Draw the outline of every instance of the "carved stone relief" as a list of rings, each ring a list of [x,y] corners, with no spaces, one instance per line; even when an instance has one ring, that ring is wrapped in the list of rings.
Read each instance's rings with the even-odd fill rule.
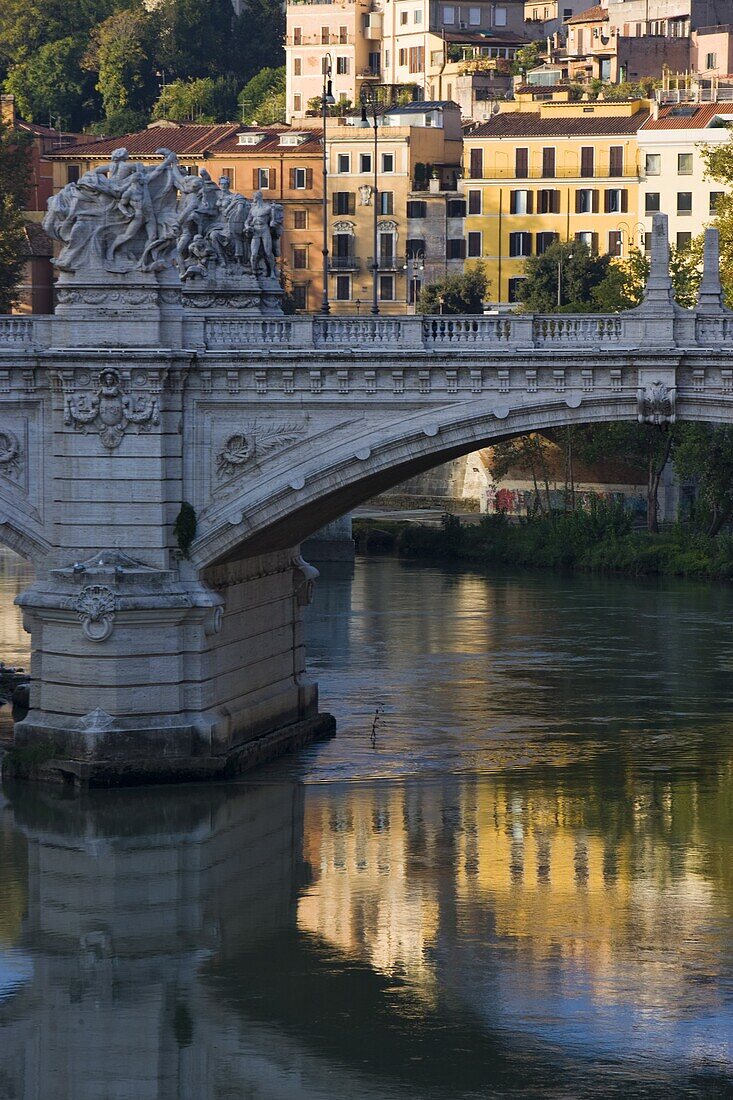
[[[85,586],[71,603],[72,609],[76,611],[86,637],[92,641],[103,641],[110,637],[113,631],[116,606],[116,600],[114,592],[108,586],[94,584]]]
[[[109,368],[100,373],[100,387],[94,396],[71,394],[66,396],[64,406],[64,423],[73,426],[85,434],[92,430],[97,432],[103,445],[109,450],[115,450],[120,444],[129,425],[136,425],[138,432],[149,432],[153,425],[159,424],[159,412],[157,400],[140,397],[133,399],[123,394],[119,372]]]
[[[220,481],[232,477],[243,470],[249,464],[254,464],[257,460],[295,443],[304,438],[305,426],[295,423],[286,423],[272,422],[265,424],[254,424],[245,431],[234,433],[226,439],[216,456],[217,475]]]
[[[20,472],[21,458],[21,445],[16,435],[8,429],[0,429],[0,473],[7,477],[17,478]]]
[[[638,422],[656,425],[672,424],[676,421],[676,390],[659,380],[643,388],[637,390]]]

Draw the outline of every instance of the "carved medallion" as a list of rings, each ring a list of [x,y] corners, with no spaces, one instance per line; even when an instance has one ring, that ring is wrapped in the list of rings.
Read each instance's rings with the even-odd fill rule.
[[[18,476],[20,469],[20,454],[21,450],[19,441],[13,432],[6,429],[0,429],[0,472],[6,476]]]
[[[88,639],[94,641],[103,641],[110,637],[113,630],[116,607],[115,593],[109,587],[102,585],[89,585],[84,587],[74,601],[72,605],[82,623],[83,632]]]
[[[108,369],[100,373],[100,387],[95,396],[70,394],[65,398],[64,423],[73,426],[85,434],[92,430],[97,432],[103,445],[109,450],[115,450],[120,444],[130,424],[137,426],[138,432],[149,432],[153,425],[159,424],[159,411],[156,399],[139,398],[133,399],[123,394],[118,370]]]
[[[252,431],[235,433],[226,440],[216,457],[217,473],[220,480],[234,476],[249,464],[273,452],[284,448],[302,439],[305,430],[301,425],[290,423],[271,423],[264,425],[253,425]]]

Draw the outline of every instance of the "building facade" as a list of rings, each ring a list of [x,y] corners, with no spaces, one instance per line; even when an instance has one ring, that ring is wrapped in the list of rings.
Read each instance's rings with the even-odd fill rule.
[[[546,102],[531,105],[533,109],[499,113],[492,120],[466,132],[464,144],[464,175],[462,186],[467,201],[466,252],[468,260],[481,260],[487,267],[490,300],[500,304],[516,301],[527,257],[541,253],[555,241],[581,240],[595,251],[623,257],[636,240],[639,217],[639,186],[638,131],[650,114],[645,100],[620,102]]]

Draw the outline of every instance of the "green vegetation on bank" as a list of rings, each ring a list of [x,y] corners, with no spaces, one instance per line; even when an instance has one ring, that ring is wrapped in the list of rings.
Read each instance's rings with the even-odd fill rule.
[[[587,511],[579,510],[551,517],[540,515],[512,521],[502,514],[483,517],[477,524],[461,524],[455,516],[446,516],[440,528],[404,523],[383,523],[377,520],[354,520],[354,534],[360,551],[395,551],[404,556],[429,560],[454,560],[479,564],[616,573],[634,576],[675,576],[715,580],[733,580],[733,538],[727,535],[709,536],[690,527],[675,526],[656,535],[632,530],[631,518],[621,505],[598,501]]]

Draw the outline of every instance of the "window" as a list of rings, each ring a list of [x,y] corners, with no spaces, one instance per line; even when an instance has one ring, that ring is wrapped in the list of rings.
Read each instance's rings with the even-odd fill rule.
[[[333,213],[339,215],[351,215],[355,214],[355,194],[352,192],[335,192],[332,199],[333,209]]]
[[[692,239],[692,233],[683,231],[676,234],[676,248],[683,251],[689,249]]]
[[[594,167],[595,151],[593,147],[581,147],[581,158],[580,173],[581,177],[594,177]]]
[[[307,284],[294,284],[292,288],[293,305],[296,310],[301,311],[307,309]]]
[[[407,25],[408,19],[408,12],[403,10],[400,14],[400,25]]]
[[[302,109],[302,96],[299,94],[295,94],[293,97],[293,108],[294,112],[300,112]]]
[[[299,190],[304,190],[312,186],[312,170],[304,168],[300,168],[296,167],[291,169],[290,177],[290,185],[292,189]]]
[[[256,181],[256,190],[266,190],[270,188],[271,184],[271,170],[268,168],[260,168],[255,169]]]
[[[536,251],[537,255],[541,255],[554,243],[559,239],[558,234],[553,232],[542,232],[536,234]]]
[[[623,146],[611,146],[609,150],[609,176],[614,177],[623,176]]]
[[[533,211],[533,192],[525,190],[514,190],[510,192],[510,214],[531,214]]]
[[[710,192],[709,201],[709,210],[710,214],[716,213],[717,207],[720,200],[723,196],[725,192]]]
[[[330,32],[329,27],[321,27],[321,44],[330,44]]]
[[[646,154],[645,161],[645,175],[649,176],[661,174],[661,154]]]
[[[394,301],[394,276],[390,275],[381,275],[379,279],[379,289],[380,299],[383,301]]]
[[[509,234],[509,256],[515,258],[532,256],[532,235],[528,232],[514,232]]]
[[[394,192],[390,191],[379,191],[379,213],[383,215],[392,215],[394,212]]]
[[[464,259],[466,254],[466,241],[462,238],[449,238],[446,243],[447,249],[447,259],[451,260]]]
[[[407,211],[406,211],[408,219],[424,219],[427,215],[427,206],[426,202],[419,200],[411,200],[407,202]]]
[[[303,270],[308,268],[308,252],[307,247],[297,246],[292,248],[292,266],[294,270]]]
[[[482,256],[482,233],[477,231],[468,233],[468,244],[467,253],[469,258],[476,258]]]
[[[470,178],[477,179],[483,178],[483,148],[471,148],[470,153],[470,169],[469,167]]]
[[[68,164],[66,174],[68,183],[73,183],[78,182],[80,175],[80,170],[78,165]]]
[[[297,57],[293,59],[293,75],[298,77],[302,75],[302,62],[301,58]]]
[[[345,56],[337,56],[336,61],[336,71],[337,75],[349,75],[349,58]]]
[[[507,24],[507,9],[504,7],[496,7],[494,10],[494,25],[497,27],[505,27]]]
[[[517,148],[515,151],[515,174],[516,178],[528,178],[529,174],[528,167],[529,161],[528,148]]]
[[[690,215],[692,212],[692,192],[677,192],[677,215]]]
[[[293,27],[293,45],[302,45],[302,27]]]
[[[409,48],[409,72],[414,74],[422,72],[424,68],[424,46],[419,46]]]
[[[407,62],[407,49],[401,48],[398,52],[398,66],[406,66]]]
[[[604,197],[604,213],[620,213],[628,211],[628,195],[626,189],[612,188],[614,189],[606,189]]]
[[[717,56],[715,52],[709,52],[706,54],[705,69],[708,70],[712,70],[717,68]]]
[[[363,174],[370,174],[372,171],[372,155],[369,153],[360,153],[360,172]]]
[[[381,54],[377,51],[369,53],[368,57],[369,59],[369,69],[371,74],[375,76],[379,76],[381,72]]]
[[[560,212],[560,191],[553,189],[543,189],[538,192],[538,213],[545,214],[556,214]]]
[[[452,218],[465,218],[466,214],[466,203],[465,199],[450,199],[447,203],[447,217]]]
[[[518,303],[521,299],[521,287],[525,280],[523,277],[513,277],[508,280],[508,299],[509,303]]]
[[[609,231],[608,236],[608,255],[615,257],[621,257],[623,254],[623,235],[621,231]]]
[[[645,214],[651,214],[660,211],[660,193],[656,193],[648,192],[645,196]]]
[[[477,7],[471,7],[469,10],[469,26],[481,26],[481,9]]]
[[[348,30],[347,26],[339,26],[339,44],[347,44],[348,40]]]
[[[468,190],[468,213],[479,215],[482,211],[482,194],[480,190]]]
[[[293,229],[307,229],[307,210],[293,210]]]
[[[571,18],[573,14],[573,8],[563,8],[563,19],[565,20]]]
[[[595,233],[588,231],[582,231],[575,234],[575,240],[579,243],[584,245],[593,253],[597,252],[597,236]]]
[[[381,164],[382,173],[393,173],[395,169],[395,157],[393,153],[383,153],[382,156],[382,166]]]
[[[693,157],[692,153],[679,153],[677,159],[677,175],[691,175],[693,172]]]
[[[554,147],[547,147],[542,149],[542,174],[543,178],[552,178],[556,175],[555,161],[556,159]]]
[[[598,193],[596,189],[585,188],[583,189],[578,189],[575,194],[575,212],[584,214],[593,213],[597,213],[599,208]]]
[[[422,10],[417,8],[414,12],[413,20],[416,25],[422,24]]]
[[[351,169],[350,160],[350,154],[346,153],[339,153],[337,156],[337,173],[349,173]]]
[[[351,298],[351,277],[348,275],[338,275],[336,278],[336,300],[341,301],[349,301]]]
[[[443,16],[442,21],[444,25],[453,25],[455,22],[455,8],[452,6],[443,6]]]
[[[424,258],[426,250],[426,240],[423,238],[412,238],[407,240],[406,245],[406,255],[408,259],[419,258]]]

